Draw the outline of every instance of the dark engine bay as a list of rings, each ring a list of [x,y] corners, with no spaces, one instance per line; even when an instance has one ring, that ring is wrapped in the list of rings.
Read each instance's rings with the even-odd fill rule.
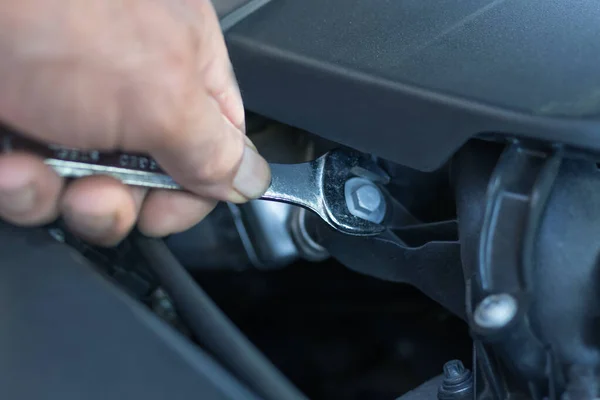
[[[156,241],[135,233],[114,249],[94,248],[70,234],[59,221],[42,229],[26,229],[0,224],[0,279],[4,326],[0,334],[0,387],[6,398],[117,399],[405,399],[595,399],[599,397],[598,264],[600,228],[600,118],[600,8],[594,0],[468,0],[464,1],[362,0],[215,0],[247,109],[247,134],[270,163],[283,164],[293,188],[273,184],[270,196],[243,205],[221,204],[202,222],[187,232]],[[302,172],[306,165],[313,167],[308,184]],[[60,163],[66,161],[56,154],[47,156]]]

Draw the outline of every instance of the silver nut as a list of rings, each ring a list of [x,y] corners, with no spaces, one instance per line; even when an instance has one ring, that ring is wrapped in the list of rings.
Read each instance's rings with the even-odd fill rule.
[[[518,305],[516,299],[511,295],[506,293],[489,295],[480,302],[476,308],[473,317],[475,324],[482,328],[491,329],[499,329],[511,322],[516,315],[518,310]]]
[[[451,380],[455,380],[459,378],[465,374],[465,368],[463,364],[460,360],[452,360],[445,363],[443,367],[444,375],[445,378]]]
[[[386,202],[379,188],[372,182],[364,178],[355,177],[348,180],[345,185],[345,194],[347,206],[351,214],[360,218],[376,223],[380,223],[384,218],[386,210]]]
[[[381,194],[378,189],[374,186],[370,185],[364,185],[359,187],[354,191],[353,196],[357,207],[363,210],[363,211],[371,213],[377,211],[382,201]]]

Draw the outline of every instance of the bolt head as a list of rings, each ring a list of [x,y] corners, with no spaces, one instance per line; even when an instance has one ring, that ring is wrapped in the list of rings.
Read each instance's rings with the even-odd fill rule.
[[[465,368],[463,364],[460,360],[451,360],[446,363],[443,368],[444,372],[444,376],[446,379],[455,380],[461,378],[465,372]]]
[[[444,378],[438,390],[438,400],[463,400],[473,399],[473,374],[467,369],[466,369],[460,360],[451,360],[444,365]]]
[[[357,207],[365,212],[371,213],[377,211],[381,204],[382,200],[380,191],[376,187],[372,185],[364,185],[359,187],[355,190],[353,194],[353,198]]]
[[[518,305],[516,300],[512,295],[505,293],[490,295],[483,299],[476,308],[473,316],[475,324],[482,328],[491,329],[499,329],[507,325],[516,316],[518,309]]]
[[[350,214],[362,219],[376,223],[381,223],[385,217],[386,211],[386,202],[383,194],[377,186],[373,182],[361,177],[353,177],[346,181],[344,187],[344,193],[346,205]]]

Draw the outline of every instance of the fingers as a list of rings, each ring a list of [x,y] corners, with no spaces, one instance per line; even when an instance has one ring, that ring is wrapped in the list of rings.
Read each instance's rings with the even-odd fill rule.
[[[147,192],[141,188],[129,187],[109,177],[97,176],[76,180],[67,187],[61,200],[60,210],[66,223],[72,231],[87,241],[104,246],[112,246],[124,239],[136,223],[145,235],[160,237],[185,230],[196,224],[212,211],[217,202],[199,198],[193,194],[160,190]]]
[[[203,197],[236,202],[242,202],[261,196],[270,182],[270,172],[267,162],[250,146],[245,146],[244,110],[240,93],[234,76],[218,21],[210,1],[204,0],[185,0],[195,13],[192,24],[196,25],[198,34],[197,51],[194,88],[182,109],[175,129],[163,136],[154,153],[160,164],[184,186]]]
[[[145,234],[151,236],[164,236],[188,229],[203,219],[216,205],[216,201],[203,199],[189,193],[165,191],[153,191],[147,194],[145,189],[126,186],[113,178],[101,176],[90,177],[76,180],[63,189],[63,182],[54,172],[36,157],[25,154],[14,154],[0,157],[0,217],[17,224],[29,226],[52,222],[61,213],[70,230],[87,241],[101,246],[113,246],[125,238],[139,219],[139,228]]]
[[[216,100],[223,115],[237,128],[242,132],[245,132],[245,116],[241,93],[235,77],[219,22],[211,2],[204,0],[186,0],[191,7],[196,10],[196,14],[207,16],[201,20],[203,25],[197,29],[203,30],[202,36],[207,38],[202,45],[202,50],[213,57],[202,58],[199,67],[204,85],[211,96]]]
[[[109,177],[96,176],[76,180],[67,187],[60,203],[60,210],[66,223],[70,229],[84,239],[99,245],[110,246],[117,244],[130,232],[137,220],[137,216],[142,204],[145,194],[143,189],[124,186],[121,182]]]
[[[170,234],[180,232],[190,228],[200,221],[214,209],[216,202],[212,200],[203,199],[189,193],[158,190],[150,193],[144,203],[139,219],[138,226],[141,232],[148,236],[159,237],[166,236]]]
[[[37,157],[25,154],[0,155],[0,217],[16,224],[27,226],[49,223],[57,217],[58,213],[57,203],[62,189],[63,181]]]
[[[0,21],[9,25],[16,34],[8,40],[0,39],[0,119],[14,128],[45,141],[76,147],[151,153],[166,171],[189,190],[203,197],[240,202],[260,196],[268,185],[270,177],[267,163],[255,152],[246,151],[244,144],[244,110],[217,17],[209,0],[107,2],[102,0],[75,2],[52,8],[52,18],[40,17],[35,7],[49,7],[44,0],[27,0],[23,5],[0,14]]]
[[[162,146],[154,152],[157,161],[183,186],[202,197],[238,203],[260,197],[268,187],[271,178],[270,169],[266,161],[235,127],[218,112],[204,113],[199,112],[190,116],[189,127],[178,137],[173,135],[168,146]],[[205,99],[205,109],[216,106]]]
[[[118,243],[130,232],[135,223],[145,195],[145,189],[128,187],[110,177],[91,177],[75,181],[63,189],[63,180],[57,176],[55,172],[36,157],[28,154],[11,154],[0,156],[0,218],[22,226],[33,226],[53,222],[61,212],[70,229],[88,241],[101,245],[109,246]]]
[[[242,202],[259,197],[270,183],[270,167],[244,135],[244,109],[217,18],[210,0],[148,1],[107,2],[102,0],[64,3],[64,7],[56,7],[44,0],[27,0],[0,12],[0,23],[11,35],[0,36],[0,119],[11,127],[44,141],[75,147],[148,153],[179,183],[195,195],[152,192],[142,206],[145,194],[108,178],[88,178],[76,181],[63,189],[63,181],[38,159],[21,155],[1,156],[0,161],[0,216],[18,224],[31,225],[50,221],[61,212],[73,230],[92,242],[109,245],[121,239],[139,219],[140,226],[148,235],[162,235],[182,230],[194,224],[211,210],[215,200]]]

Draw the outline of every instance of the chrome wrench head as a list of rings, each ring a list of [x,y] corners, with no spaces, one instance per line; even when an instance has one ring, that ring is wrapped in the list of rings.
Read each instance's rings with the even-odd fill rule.
[[[385,230],[384,226],[357,216],[349,209],[347,201],[346,184],[349,180],[357,177],[384,182],[386,177],[382,175],[377,165],[370,157],[355,151],[343,149],[338,149],[329,152],[313,161],[301,164],[272,164],[272,184],[261,199],[290,203],[301,206],[314,212],[333,228],[347,234],[359,236],[367,236],[379,234]]]

